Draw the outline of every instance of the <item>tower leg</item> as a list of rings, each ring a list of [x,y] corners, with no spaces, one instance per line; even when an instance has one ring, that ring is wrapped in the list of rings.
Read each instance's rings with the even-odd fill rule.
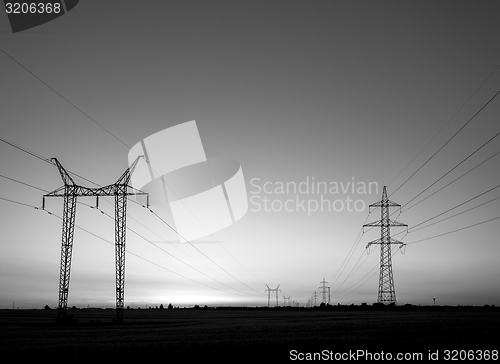
[[[75,222],[76,208],[77,195],[72,193],[68,188],[64,197],[62,233],[61,259],[60,262],[59,289],[58,312],[58,320],[63,319],[66,315],[68,299],[70,276],[71,263],[73,242]]]
[[[126,230],[126,197],[125,191],[118,191],[115,197],[115,260],[116,282],[116,322],[123,322],[124,296],[125,272],[125,252]],[[118,190],[121,186],[117,186]]]
[[[380,249],[381,247],[379,284],[378,301],[379,303],[388,304],[396,304],[392,267],[391,248],[390,228],[389,211],[389,206],[386,189],[384,186],[381,208],[381,230]]]
[[[396,299],[393,276],[391,255],[392,255],[390,243],[381,243],[381,257],[380,272],[379,283],[378,302],[385,304],[396,304]]]

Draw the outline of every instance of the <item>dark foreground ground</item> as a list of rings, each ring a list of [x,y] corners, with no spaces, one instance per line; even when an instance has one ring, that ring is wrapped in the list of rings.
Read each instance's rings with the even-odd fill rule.
[[[126,310],[123,324],[113,324],[114,310],[69,310],[79,322],[73,325],[59,325],[55,323],[56,310],[0,310],[0,349],[3,358],[13,354],[16,359],[27,357],[40,360],[46,358],[89,360],[107,359],[152,360],[159,363],[173,361],[200,359],[215,359],[221,362],[269,362],[274,359],[280,362],[307,359],[306,353],[321,352],[321,359],[332,358],[341,354],[360,350],[366,354],[356,358],[365,359],[368,354],[377,355],[381,353],[422,353],[423,359],[439,350],[440,360],[445,354],[444,350],[500,350],[500,313],[499,309],[438,308],[425,310],[347,311],[324,311],[308,309],[296,310],[220,309],[198,310],[189,309],[171,310]]]

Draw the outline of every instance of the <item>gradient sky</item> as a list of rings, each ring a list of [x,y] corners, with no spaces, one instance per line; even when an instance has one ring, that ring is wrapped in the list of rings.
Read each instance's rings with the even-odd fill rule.
[[[126,269],[125,304],[133,307],[164,304],[184,305],[267,305],[266,285],[281,288],[280,305],[284,295],[304,306],[325,277],[332,291],[331,303],[373,303],[377,300],[379,252],[377,245],[365,252],[367,243],[380,237],[376,228],[358,237],[362,224],[380,219],[379,209],[368,215],[368,204],[379,201],[385,184],[392,200],[404,205],[499,131],[500,98],[494,100],[414,176],[403,183],[500,90],[500,46],[500,3],[496,1],[158,1],[82,1],[66,15],[38,27],[12,35],[6,15],[0,16],[0,95],[1,137],[44,157],[57,157],[67,169],[102,185],[113,183],[127,167],[128,148],[150,135],[171,126],[196,120],[207,157],[236,159],[242,166],[249,198],[320,200],[320,194],[263,194],[255,185],[310,181],[376,183],[379,190],[364,194],[347,192],[323,197],[330,200],[362,200],[366,208],[361,211],[257,211],[254,204],[240,222],[190,245],[170,243],[176,237],[167,226],[138,205],[129,204],[128,226],[145,238],[128,231]],[[432,304],[465,305],[500,304],[499,219],[465,230],[408,245],[404,255],[397,251],[392,260],[398,304]],[[61,220],[42,211],[0,200],[0,308],[57,306],[61,228]],[[68,305],[114,307],[114,222],[108,217],[80,203],[77,208],[76,225],[102,237],[107,242],[76,228]],[[393,217],[412,227],[496,186],[500,180],[498,155],[414,208],[406,209],[499,151],[500,141],[494,140]],[[5,143],[0,143],[0,174],[52,192],[63,184],[56,168]],[[405,235],[406,229],[392,229],[407,244],[499,217],[499,199],[437,224]],[[0,177],[1,197],[40,207],[43,192]],[[428,223],[432,223],[500,196],[498,188]],[[46,208],[61,217],[62,199],[47,199]],[[113,214],[112,198],[99,202],[103,211]],[[81,202],[94,205],[94,198],[79,198]]]

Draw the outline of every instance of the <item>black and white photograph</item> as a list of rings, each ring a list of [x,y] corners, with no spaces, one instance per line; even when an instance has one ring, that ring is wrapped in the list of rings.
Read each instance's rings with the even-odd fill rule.
[[[494,0],[67,0],[3,1],[0,27],[0,353],[21,359],[138,360],[247,362],[499,360],[500,290],[500,1]]]

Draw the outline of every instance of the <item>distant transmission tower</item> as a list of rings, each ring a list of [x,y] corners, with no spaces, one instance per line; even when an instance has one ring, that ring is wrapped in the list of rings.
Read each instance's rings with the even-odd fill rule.
[[[327,301],[327,294],[329,291],[327,286],[325,285],[329,282],[325,281],[325,279],[324,277],[322,282],[319,283],[322,283],[322,286],[318,288],[321,288],[320,293],[322,293],[322,303],[330,303],[328,302]]]
[[[279,306],[278,297],[278,295],[281,290],[279,290],[279,286],[281,285],[276,286],[278,287],[274,289],[271,289],[267,284],[265,285],[269,288],[265,291],[268,292],[268,308],[270,305],[270,299],[271,293],[272,291],[276,293],[276,306]]]
[[[381,207],[381,220],[363,225],[363,227],[381,227],[381,238],[368,243],[367,247],[373,244],[380,244],[380,270],[378,296],[378,303],[387,304],[397,304],[393,277],[391,253],[391,245],[393,244],[406,245],[403,243],[390,237],[390,227],[393,226],[409,226],[408,225],[389,219],[389,207],[400,207],[402,206],[389,200],[388,199],[385,185],[383,188],[382,200],[373,204],[369,205],[369,207]]]
[[[314,291],[313,298],[312,296],[313,304],[314,307],[317,306],[317,301],[318,295],[317,291]]]
[[[290,306],[291,302],[290,304],[291,300],[291,296],[285,297],[284,295],[283,297],[283,304],[284,302],[283,306],[285,307]],[[287,302],[288,300],[288,304],[287,306]]]
[[[65,185],[43,196],[43,206],[45,206],[45,197],[64,197],[63,210],[62,239],[60,269],[59,283],[58,320],[66,318],[68,300],[72,252],[75,222],[77,197],[82,196],[95,196],[97,199],[96,205],[98,206],[98,198],[101,196],[115,196],[115,248],[116,298],[116,316],[117,322],[123,321],[124,296],[125,270],[126,213],[126,205],[128,195],[146,195],[146,193],[128,186],[131,176],[140,158],[139,156],[115,183],[104,187],[92,188],[77,185],[66,170],[63,167],[56,158],[52,158],[53,163],[57,166],[63,181]]]

